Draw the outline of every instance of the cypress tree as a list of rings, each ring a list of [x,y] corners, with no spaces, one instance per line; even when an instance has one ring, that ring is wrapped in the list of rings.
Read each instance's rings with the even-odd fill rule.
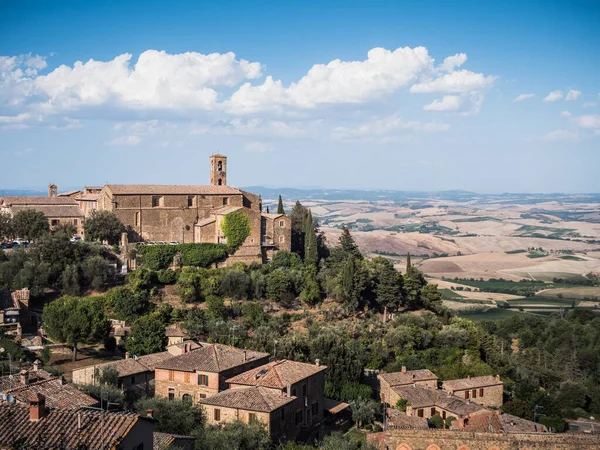
[[[411,261],[410,254],[408,251],[407,255],[406,270],[407,274],[408,272],[411,267]]]
[[[316,235],[312,215],[312,213],[309,209],[305,221],[305,225],[304,230],[305,235],[304,244],[304,257],[306,265],[312,264],[316,265],[318,261],[317,239]]]
[[[279,195],[278,202],[277,214],[285,214],[285,213],[283,205],[282,197],[283,196]]]

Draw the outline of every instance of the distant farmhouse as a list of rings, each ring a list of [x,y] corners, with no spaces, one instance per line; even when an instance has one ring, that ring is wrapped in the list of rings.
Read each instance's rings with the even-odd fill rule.
[[[87,185],[84,189],[59,193],[55,184],[49,185],[47,197],[7,196],[0,199],[0,210],[12,215],[24,209],[34,209],[42,212],[47,216],[51,228],[64,224],[72,224],[76,229],[78,235],[83,235],[83,221],[95,210],[113,212],[128,229],[130,242],[228,243],[222,228],[222,221],[227,215],[240,210],[249,218],[250,233],[235,254],[229,257],[230,262],[265,262],[271,259],[278,250],[291,250],[291,218],[284,214],[262,213],[262,201],[260,196],[227,185],[227,156],[218,154],[210,156],[210,185],[140,185],[108,184],[103,187]]]

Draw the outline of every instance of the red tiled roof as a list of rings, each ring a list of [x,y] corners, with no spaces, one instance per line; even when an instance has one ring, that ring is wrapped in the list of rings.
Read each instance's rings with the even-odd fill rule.
[[[481,376],[479,377],[472,377],[461,379],[443,381],[443,388],[455,391],[460,390],[473,389],[490,386],[504,384],[499,378],[492,376]]]
[[[140,418],[137,414],[93,411],[77,411],[59,409],[49,410],[45,416],[37,421],[30,421],[29,406],[17,404],[0,405],[0,448],[6,447],[13,448],[17,446],[21,448],[38,448],[41,442],[45,448],[85,448],[94,449],[98,448],[115,449]]]
[[[49,218],[77,218],[84,217],[84,214],[77,204],[73,205],[44,205],[40,204],[38,205],[15,205],[11,207],[11,212],[14,214],[24,210],[34,210],[42,213]]]
[[[46,399],[46,406],[50,408],[56,408],[76,410],[88,406],[98,405],[98,401],[78,389],[74,386],[69,384],[62,384],[61,380],[54,378],[51,379],[29,384],[16,389],[11,390],[8,392],[18,401],[22,403],[28,404],[30,396],[37,394],[42,394]]]
[[[327,366],[320,366],[288,360],[282,360],[269,363],[250,370],[226,380],[226,383],[256,386],[262,386],[272,388],[283,389],[289,384],[294,384],[301,380],[327,369]]]
[[[455,414],[460,417],[484,409],[482,406],[449,394],[442,390],[411,385],[409,386],[400,386],[392,387],[393,391],[408,402],[413,409],[419,408],[434,407],[442,408]]]
[[[467,423],[462,430],[474,432],[515,433],[539,433],[548,431],[546,427],[540,424],[508,414],[498,414],[498,411],[491,411],[487,414],[478,414],[469,418]]]
[[[386,422],[388,428],[393,429],[428,429],[429,427],[428,421],[425,417],[409,416],[405,413],[392,408],[387,408],[387,418]]]
[[[212,194],[217,195],[242,194],[239,189],[224,185],[219,186],[217,185],[128,185],[110,184],[105,186],[111,191],[113,195],[132,195],[136,194],[157,195],[208,195]]]
[[[202,404],[261,412],[271,412],[285,405],[294,401],[297,397],[291,396],[289,397],[269,389],[261,387],[249,387],[243,388],[229,389],[199,401]]]
[[[383,373],[378,376],[386,382],[391,386],[396,386],[413,384],[414,382],[421,381],[436,380],[439,378],[428,369],[420,369],[418,370],[411,370],[404,372]]]
[[[220,344],[211,344],[181,355],[170,358],[157,365],[156,368],[172,370],[191,371],[199,371],[217,373],[242,365],[248,362],[257,360],[268,357],[267,353],[245,350]]]
[[[185,333],[181,330],[181,328],[175,325],[174,326],[170,326],[166,327],[165,332],[166,336],[169,337],[185,337]]]
[[[69,197],[31,196],[6,196],[1,198],[0,204],[4,204],[7,206],[22,205],[77,205],[76,201]]]

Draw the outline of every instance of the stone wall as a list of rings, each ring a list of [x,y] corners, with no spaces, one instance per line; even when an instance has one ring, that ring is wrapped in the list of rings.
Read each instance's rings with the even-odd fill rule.
[[[466,393],[468,392],[468,398],[471,402],[486,406],[501,407],[503,403],[503,384],[497,384],[499,385],[488,386],[475,389],[466,389],[453,391],[446,388],[444,390],[453,395],[462,399],[466,399],[467,397]],[[482,394],[483,389],[483,396]]]
[[[378,375],[379,393],[380,401],[394,407],[400,396],[392,390],[390,384],[383,379],[380,375]],[[418,381],[413,384],[415,385],[424,387],[428,387],[433,389],[437,389],[437,380],[427,380],[425,381]]]
[[[598,450],[600,441],[598,436],[579,434],[521,433],[478,433],[461,431],[439,430],[393,430],[380,433],[371,434],[367,436],[368,442],[374,444],[378,450],[593,450]]]

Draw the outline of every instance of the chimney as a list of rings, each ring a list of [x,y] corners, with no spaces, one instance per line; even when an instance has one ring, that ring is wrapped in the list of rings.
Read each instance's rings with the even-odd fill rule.
[[[64,375],[61,375],[59,378],[60,385],[66,385],[66,381]]]
[[[406,366],[403,365],[401,371],[403,373],[407,373],[407,369]]]
[[[315,365],[318,367],[320,367],[320,359],[315,359]]]
[[[497,410],[495,411],[496,415],[500,416],[501,414],[502,416],[502,410]]]
[[[20,373],[20,378],[21,384],[26,385],[29,383],[29,374],[27,370],[21,370]]]
[[[131,353],[127,352],[125,354],[125,359],[129,359],[130,358],[130,354]]]
[[[497,376],[495,377],[497,381],[500,381],[500,376],[499,375],[495,375]]]
[[[147,409],[146,412],[146,417],[149,418],[153,419],[153,409]]]
[[[33,364],[33,370],[37,372],[40,368],[41,361],[38,359],[36,359]]]
[[[245,350],[243,350],[243,362],[247,362],[247,351]]]
[[[43,418],[46,414],[45,403],[45,397],[41,394],[37,393],[29,398],[30,406],[30,421],[38,421]]]

